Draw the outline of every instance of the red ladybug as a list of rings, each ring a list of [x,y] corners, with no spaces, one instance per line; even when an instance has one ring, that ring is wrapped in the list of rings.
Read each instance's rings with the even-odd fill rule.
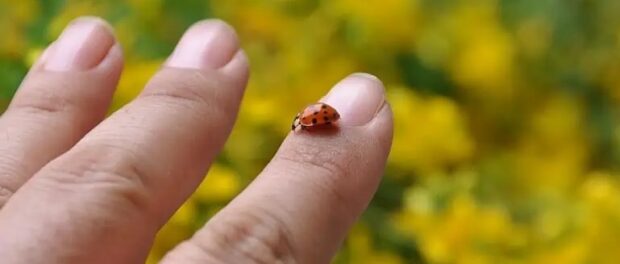
[[[331,106],[327,104],[319,102],[308,106],[302,111],[296,115],[295,119],[293,121],[292,128],[293,132],[297,127],[301,127],[302,130],[312,127],[327,126],[331,125],[339,120],[340,114]]]

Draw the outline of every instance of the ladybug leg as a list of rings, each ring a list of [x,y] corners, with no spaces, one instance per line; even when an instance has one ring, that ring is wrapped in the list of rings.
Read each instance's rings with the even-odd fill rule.
[[[293,121],[291,128],[292,132],[293,131],[299,126],[300,126],[299,119],[300,114],[297,114]]]
[[[294,131],[298,128],[300,128],[300,130],[304,130],[308,129],[304,126],[299,124],[295,125],[292,125],[292,131]]]

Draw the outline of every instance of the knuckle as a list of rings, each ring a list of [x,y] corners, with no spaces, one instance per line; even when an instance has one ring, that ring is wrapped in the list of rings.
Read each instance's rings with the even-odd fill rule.
[[[240,263],[297,263],[293,246],[291,233],[284,221],[280,220],[277,216],[264,210],[257,209],[255,210],[249,210],[225,216],[207,225],[205,230],[208,235],[204,240],[210,242],[192,241],[195,245],[201,247],[204,253],[216,259],[226,259],[233,254],[239,258]],[[208,243],[213,243],[212,246],[204,246]]]
[[[104,81],[108,76],[83,72],[71,74],[71,78],[67,78],[65,73],[38,72],[26,78],[18,90],[9,107],[9,111],[20,109],[19,111],[49,114],[58,113],[71,112],[80,113],[87,109],[91,111],[104,111],[108,101],[112,98],[112,94],[107,81]],[[86,85],[90,89],[84,89]]]
[[[7,149],[2,149],[0,152],[0,209],[6,204],[12,195],[16,193],[18,189],[25,179],[25,175],[29,175],[32,173],[24,165],[24,163],[18,158],[12,155],[6,154],[12,152]]]
[[[29,89],[25,96],[17,96],[11,105],[9,110],[20,111],[36,114],[51,114],[64,112],[69,108],[71,108],[73,103],[66,98],[50,92],[48,90],[50,89],[42,89],[35,88],[33,89]]]
[[[92,80],[92,78],[88,79],[83,76],[72,76],[75,78],[67,78],[63,75],[51,74],[37,74],[27,78],[23,84],[24,87],[20,88],[13,100],[9,109],[18,109],[29,112],[49,114],[66,112],[67,111],[76,111],[75,108],[91,107],[102,98],[101,93],[95,93],[96,89],[81,89],[87,79],[91,83],[97,84],[98,82]],[[58,92],[60,88],[63,92]]]
[[[7,186],[0,184],[0,209],[2,209],[4,205],[8,202],[9,198],[15,193],[15,190],[12,189]]]
[[[196,79],[195,75],[189,76],[186,78],[165,78],[160,75],[157,75],[149,86],[149,90],[141,97],[158,97],[167,98],[171,101],[194,105],[208,104],[207,98],[201,90],[202,87],[198,84],[200,81]]]
[[[129,206],[125,208],[133,210],[148,210],[147,189],[144,172],[136,164],[134,156],[131,152],[120,147],[110,146],[99,146],[80,149],[68,153],[56,162],[51,163],[45,170],[45,177],[38,177],[39,183],[48,188],[58,189],[67,192],[86,192],[87,194],[104,195],[116,204],[119,203]]]
[[[234,89],[227,89],[231,84],[217,74],[210,72],[197,71],[193,70],[166,69],[159,72],[148,85],[145,93],[140,97],[154,97],[165,100],[169,103],[182,105],[192,109],[201,108],[221,114],[235,113],[241,96],[235,96]]]

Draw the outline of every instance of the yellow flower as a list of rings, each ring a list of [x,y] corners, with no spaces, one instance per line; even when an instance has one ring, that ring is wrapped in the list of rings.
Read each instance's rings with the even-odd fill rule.
[[[377,264],[398,264],[405,263],[400,256],[388,251],[374,250],[373,240],[368,229],[368,227],[362,224],[357,224],[351,232],[346,244],[346,248],[350,250],[352,253],[349,257],[348,261],[343,263]]]
[[[467,191],[473,176],[467,173],[458,173],[450,176],[457,182],[462,182],[462,186],[444,186],[447,178],[442,181],[428,180],[427,187],[413,187],[405,193],[404,201],[407,201],[403,212],[396,213],[393,219],[395,226],[405,234],[419,243],[421,251],[427,260],[433,263],[495,263],[502,259],[508,259],[507,255],[497,254],[505,251],[526,248],[528,234],[521,226],[513,223],[507,210],[501,207],[484,206],[479,204]],[[451,189],[455,188],[453,196],[448,196],[445,208],[438,205],[438,194],[432,192],[437,188]]]
[[[165,253],[172,249],[179,243],[191,237],[191,236],[194,231],[195,219],[197,218],[198,214],[195,201],[193,199],[189,199],[179,208],[168,222],[163,226],[157,234],[153,247],[148,258],[147,263],[151,263],[155,262],[163,257]]]
[[[586,258],[587,250],[587,245],[581,241],[576,241],[574,240],[564,244],[564,245],[546,249],[546,250],[539,253],[534,253],[531,262],[536,264],[557,263],[576,264],[589,262],[588,258]],[[592,262],[595,263],[605,263],[603,262]],[[613,263],[612,261],[607,263]]]
[[[450,99],[443,97],[424,97],[418,96],[408,88],[392,86],[388,92],[388,98],[394,110],[395,128],[394,141],[390,161],[404,168],[411,168],[427,173],[438,170],[447,165],[455,165],[463,162],[470,158],[474,150],[474,143],[469,137],[465,121],[456,104]]]
[[[103,15],[108,8],[107,2],[88,1],[70,0],[62,5],[62,9],[59,14],[55,16],[51,23],[49,27],[48,34],[48,39],[55,39],[64,29],[69,22],[78,17],[83,16],[99,16]]]
[[[161,66],[162,60],[154,60],[152,61],[128,61],[125,63],[124,72],[120,79],[118,87],[114,96],[111,111],[115,111],[136,97],[155,73]]]
[[[584,122],[581,107],[574,99],[563,97],[556,97],[551,99],[535,112],[527,131],[522,137],[522,141],[516,149],[514,159],[516,171],[519,177],[519,186],[532,190],[544,190],[550,188],[561,190],[566,190],[583,174],[586,164],[589,150],[586,139],[582,129]]]
[[[44,50],[43,48],[33,48],[32,50],[31,48],[25,57],[25,64],[29,66],[31,66],[39,59],[42,54]]]
[[[356,28],[350,29],[357,34],[356,38],[357,44],[361,46],[402,47],[408,46],[415,37],[419,9],[417,0],[370,0],[366,1],[348,0],[340,1],[329,1],[325,8],[327,12],[338,14],[349,21]]]
[[[209,172],[204,180],[195,193],[195,198],[202,202],[218,202],[227,201],[233,198],[241,189],[241,185],[238,177],[234,171],[216,163],[211,166],[211,167]]]
[[[455,80],[475,96],[480,97],[506,100],[511,98],[514,88],[512,82],[513,75],[514,53],[513,41],[508,33],[500,27],[497,4],[488,4],[488,1],[478,1],[478,3],[469,3],[459,6],[454,15],[453,28],[459,48],[456,52],[456,56],[451,68],[451,72]]]
[[[15,58],[20,58],[24,56],[24,52],[27,48],[26,30],[29,23],[39,16],[40,8],[36,1],[30,0],[20,1],[0,0],[0,31],[4,37],[0,43],[0,60],[3,56]]]
[[[540,18],[533,18],[524,21],[519,26],[516,33],[517,40],[523,53],[527,56],[537,58],[545,54],[551,44],[552,30],[551,26],[548,21]]]

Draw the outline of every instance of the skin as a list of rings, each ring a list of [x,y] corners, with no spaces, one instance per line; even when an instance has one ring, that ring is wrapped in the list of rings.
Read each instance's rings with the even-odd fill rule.
[[[70,24],[64,32],[44,53],[25,78],[7,111],[0,117],[0,258],[3,263],[143,263],[156,233],[182,203],[192,194],[227,138],[234,123],[248,77],[248,62],[233,29],[220,20],[200,21],[188,29],[169,58],[136,99],[109,117],[104,118],[123,66],[123,55],[109,25],[97,18],[80,18]],[[290,133],[266,168],[246,189],[193,236],[168,253],[161,263],[328,263],[340,246],[351,226],[366,208],[378,186],[391,145],[392,133],[392,113],[384,98],[384,87],[378,79],[368,74],[352,74],[334,86],[322,100],[337,109],[341,116],[338,127],[302,134]]]

